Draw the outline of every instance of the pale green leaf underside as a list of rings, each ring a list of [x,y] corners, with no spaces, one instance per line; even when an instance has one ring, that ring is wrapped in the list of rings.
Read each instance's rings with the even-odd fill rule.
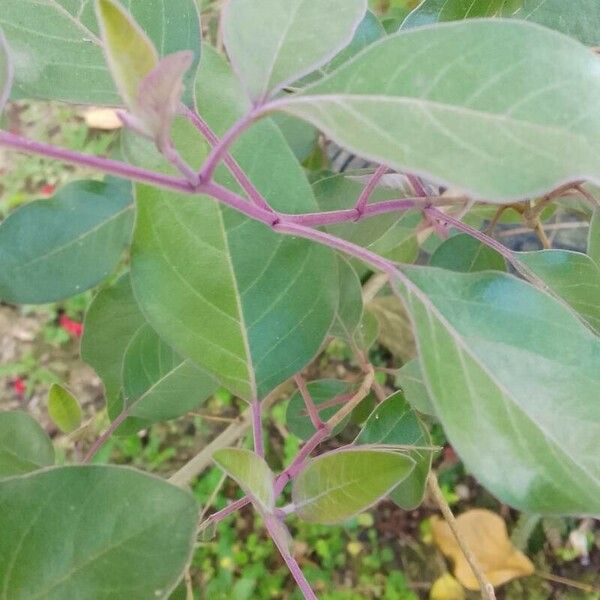
[[[597,400],[600,383],[600,340],[568,309],[548,295],[509,275],[492,273],[462,274],[430,268],[411,268],[404,270],[411,283],[398,283],[397,288],[412,316],[424,375],[436,413],[449,439],[471,472],[493,493],[506,503],[528,512],[570,514],[600,514],[600,461],[596,446],[600,435],[600,405]]]
[[[263,511],[272,512],[275,504],[274,489],[274,476],[264,459],[253,452],[244,449],[226,448],[214,453],[213,460],[242,487],[245,493],[249,494],[257,502]]]
[[[75,430],[81,425],[82,415],[81,408],[77,400],[68,390],[57,384],[53,384],[49,390],[48,401],[48,412],[51,419],[58,428],[65,433],[69,433]]]
[[[555,29],[578,39],[588,45],[600,45],[600,4],[595,0],[528,0],[425,0],[405,20],[402,25],[404,29],[441,22],[495,16],[530,21]]]
[[[217,384],[214,378],[209,375],[189,359],[183,359],[168,345],[163,341],[149,325],[143,325],[132,338],[123,357],[123,390],[124,408],[129,408],[131,416],[149,423],[164,421],[177,418],[198,407],[211,395],[216,391]]]
[[[6,411],[0,413],[0,478],[19,475],[54,464],[54,451],[51,441],[38,422],[26,413],[18,411]]]
[[[231,0],[224,8],[223,25],[224,39],[227,50],[235,69],[248,92],[255,99],[262,98],[325,64],[351,42],[355,31],[365,14],[367,7],[366,0],[247,0]]]
[[[350,449],[328,453],[311,461],[294,481],[292,496],[297,514],[305,521],[326,524],[332,524],[346,520],[367,509],[387,494],[411,473],[414,467],[414,461],[406,455],[389,451],[370,449]]]
[[[548,285],[550,289],[569,304],[593,327],[596,332],[600,334],[600,266],[590,257],[581,253],[563,250],[545,250],[534,252],[522,252],[517,254],[518,259],[524,263],[539,277]]]
[[[395,384],[401,388],[406,399],[413,408],[421,413],[431,416],[435,416],[435,412],[423,376],[418,357],[407,362],[397,371]]]
[[[64,187],[50,200],[41,200],[27,204],[9,216],[0,226],[0,299],[10,302],[40,304],[63,299],[80,293],[97,284],[114,270],[131,238],[134,208],[129,184],[119,180],[107,180],[107,182],[79,181]]]
[[[177,584],[190,557],[196,533],[197,507],[193,495],[159,479],[128,468],[109,466],[79,466],[48,469],[24,476],[0,481],[0,596],[4,600],[63,600],[68,597],[83,600],[111,600],[117,598],[132,600],[166,599]]]
[[[536,25],[508,20],[485,19],[403,31],[374,44],[325,79],[299,94],[279,101],[274,107],[310,121],[341,145],[365,157],[405,171],[410,171],[495,202],[537,195],[571,179],[590,179],[600,182],[600,113],[596,107],[600,89],[600,58],[575,40]]]
[[[6,103],[10,95],[12,85],[13,73],[13,68],[8,46],[1,28],[0,30],[0,115],[3,110]]]
[[[12,51],[15,69],[15,84],[13,92],[16,97],[53,99],[76,103],[119,105],[121,101],[111,77],[100,45],[99,34],[93,2],[89,0],[2,0],[2,10],[0,14],[0,25],[4,30]],[[136,20],[147,33],[162,56],[182,50],[193,50],[197,57],[200,52],[200,30],[197,8],[194,0],[123,0],[122,6],[131,12]]]
[[[390,498],[405,510],[412,510],[419,506],[423,499],[427,479],[431,465],[433,452],[424,448],[431,446],[431,439],[427,429],[405,399],[402,392],[397,392],[378,405],[369,417],[356,440],[355,444],[379,444],[418,447],[405,452],[415,461],[415,466],[412,472],[390,493]]]

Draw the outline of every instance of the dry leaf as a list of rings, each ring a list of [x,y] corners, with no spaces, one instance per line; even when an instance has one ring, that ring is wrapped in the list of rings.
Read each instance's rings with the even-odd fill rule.
[[[530,560],[513,546],[508,536],[506,526],[501,517],[489,510],[475,509],[464,513],[456,519],[459,530],[484,571],[487,578],[495,587],[515,578],[530,575],[534,572],[534,567]],[[444,554],[453,560],[455,568],[455,577],[469,590],[479,590],[479,585],[455,538],[446,522],[436,517],[432,521],[432,530],[435,543]]]
[[[86,110],[83,116],[86,124],[88,128],[106,131],[111,131],[119,129],[122,127],[122,123],[115,109],[107,108],[91,108]]]
[[[373,299],[367,306],[369,310],[373,313],[380,325],[379,338],[379,342],[390,350],[393,355],[406,362],[416,355],[416,350],[414,338],[410,321],[402,303],[396,296],[380,296]]]
[[[446,574],[438,578],[434,583],[430,591],[430,600],[465,600],[465,591],[461,584],[450,574],[446,572]]]

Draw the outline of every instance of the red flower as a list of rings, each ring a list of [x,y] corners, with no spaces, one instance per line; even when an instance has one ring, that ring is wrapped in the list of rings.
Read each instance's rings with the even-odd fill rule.
[[[24,380],[20,377],[17,377],[12,383],[13,389],[17,395],[21,396],[25,396],[24,395],[26,391],[26,384]]]
[[[46,184],[40,189],[40,193],[47,197],[49,197],[53,195],[56,189],[56,186],[52,184]]]
[[[60,316],[59,321],[60,327],[72,335],[76,337],[80,337],[83,333],[83,324],[79,322],[75,321],[71,319],[64,314]]]

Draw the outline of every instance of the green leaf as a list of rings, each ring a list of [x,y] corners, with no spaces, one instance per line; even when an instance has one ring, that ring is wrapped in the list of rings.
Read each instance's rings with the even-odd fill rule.
[[[600,153],[597,148],[600,130],[596,99],[600,94],[600,58],[575,40],[533,24],[514,21],[483,19],[404,31],[377,42],[325,79],[297,94],[282,99],[271,106],[310,121],[337,143],[359,155],[402,171],[413,171],[445,185],[499,203],[540,195],[569,180],[584,179],[600,180]]]
[[[89,306],[84,323],[84,331],[81,343],[81,358],[92,367],[100,377],[104,385],[109,414],[113,419],[122,411],[122,371],[125,352],[133,337],[146,322],[133,295],[129,275],[123,275],[116,284],[100,291]]]
[[[548,285],[550,289],[569,304],[594,328],[596,332],[600,333],[600,265],[585,254],[564,250],[544,250],[540,251],[515,253],[517,257]]]
[[[600,514],[600,461],[596,448],[600,433],[600,405],[597,400],[600,378],[600,340],[567,308],[552,297],[524,282],[506,274],[490,273],[463,274],[425,267],[404,268],[406,279],[395,285],[411,314],[420,352],[420,362],[435,411],[450,441],[467,467],[483,485],[504,502],[521,510],[546,514]]]
[[[225,448],[213,453],[213,460],[232,478],[238,483],[245,493],[252,497],[262,510],[270,514],[275,507],[274,486],[274,476],[264,459],[249,450],[232,448]]]
[[[149,73],[158,65],[159,57],[156,49],[146,34],[117,1],[113,0],[96,0],[97,15],[108,65],[117,88],[127,107],[131,109],[137,107],[139,100],[140,85]]]
[[[562,0],[424,0],[406,19],[402,25],[404,29],[441,22],[484,17],[500,17],[531,21],[562,32],[578,39],[587,45],[600,45],[600,7],[595,0],[571,0],[567,3]]]
[[[589,231],[588,246],[587,252],[590,257],[596,264],[600,265],[600,210],[596,210],[593,214],[591,219]]]
[[[53,422],[59,429],[65,433],[71,433],[81,426],[82,414],[81,408],[76,398],[67,390],[63,387],[57,384],[53,384],[49,390],[48,401],[48,409],[49,415]]]
[[[37,304],[53,302],[78,294],[96,285],[114,270],[130,240],[133,223],[134,211],[129,184],[119,180],[110,179],[105,182],[91,181],[75,182],[64,187],[50,200],[41,200],[25,205],[9,216],[0,226],[0,299],[8,302]]]
[[[342,407],[342,403],[335,403],[335,399],[351,393],[352,385],[348,382],[332,379],[323,379],[307,383],[307,388],[316,406],[328,405],[319,411],[319,416],[324,422],[330,418]],[[307,413],[304,401],[300,393],[296,391],[291,397],[288,404],[286,416],[286,425],[292,434],[303,440],[309,439],[316,431]],[[344,429],[349,420],[349,415],[332,431],[335,436]]]
[[[375,315],[367,308],[364,312],[360,326],[356,333],[355,338],[357,345],[365,351],[368,351],[376,342],[380,334],[380,327],[379,322]]]
[[[444,241],[434,252],[430,261],[431,266],[437,267],[460,272],[473,272],[491,270],[506,271],[506,261],[499,253],[467,234],[458,234]]]
[[[166,599],[177,584],[192,553],[196,533],[197,505],[191,494],[164,481],[129,468],[110,466],[75,466],[49,469],[1,481],[0,486],[0,581],[3,596],[12,600],[61,600],[67,598],[86,600],[125,598],[132,600]]]
[[[415,465],[413,471],[390,493],[390,498],[404,510],[412,510],[418,507],[423,500],[427,478],[431,467],[433,451],[424,448],[431,446],[431,439],[428,430],[409,405],[401,392],[396,392],[376,407],[370,416],[356,440],[356,444],[415,446],[420,448],[410,449],[405,453],[413,459]]]
[[[262,99],[325,64],[352,41],[355,32],[367,9],[367,0],[287,0],[283,2],[276,0],[232,0],[224,7],[223,20],[224,42],[237,74],[253,99]]]
[[[423,414],[435,417],[435,411],[433,407],[432,401],[426,387],[421,367],[419,363],[419,359],[416,358],[409,361],[400,368],[397,373],[395,382],[402,390],[406,399],[413,408]]]
[[[13,67],[7,43],[4,35],[2,29],[0,29],[0,115],[3,110],[6,103],[10,95],[13,79]]]
[[[338,262],[339,292],[339,301],[336,313],[336,317],[332,325],[330,334],[352,342],[355,338],[358,329],[362,323],[363,315],[363,309],[362,286],[359,278],[356,272],[352,266],[345,258],[339,257]]]
[[[148,424],[177,418],[198,407],[217,390],[217,383],[212,377],[188,359],[184,359],[174,352],[156,333],[149,325],[143,325],[135,334],[128,345],[123,358],[123,408],[129,409],[131,416]],[[139,429],[137,422],[132,429]]]
[[[18,98],[40,98],[99,105],[120,105],[120,99],[105,61],[93,2],[78,0],[52,0],[41,2],[33,0],[2,0],[2,13],[0,20],[13,53],[15,69],[15,88],[12,93]],[[168,5],[162,0],[127,0],[126,5],[135,20],[148,35],[162,57],[185,49],[193,51],[197,62],[200,55],[200,25],[195,0],[169,0]],[[187,101],[192,100],[189,92]],[[192,81],[191,73],[187,83]]]
[[[347,449],[330,452],[310,461],[293,482],[292,497],[296,512],[304,521],[325,524],[334,524],[348,519],[369,508],[390,492],[412,472],[415,462],[407,456],[396,452],[374,449]]]
[[[132,282],[142,309],[150,324],[179,354],[194,361],[217,377],[228,389],[242,398],[262,397],[313,359],[328,333],[337,303],[337,279],[329,276],[335,269],[335,256],[330,250],[302,240],[281,236],[208,198],[184,196],[144,186],[137,186],[138,216],[132,255]],[[263,121],[249,131],[233,148],[233,154],[253,182],[277,210],[288,212],[313,212],[317,207],[306,177],[274,122]],[[220,135],[247,109],[247,102],[224,60],[212,50],[206,47],[197,88],[198,104],[211,127]],[[221,168],[217,174],[218,180],[237,191],[237,187],[227,172]]]
[[[351,241],[387,258],[401,262],[411,262],[417,257],[418,251],[416,228],[421,218],[417,211],[389,213],[374,217],[355,223],[334,225],[327,228],[328,231],[346,240]],[[327,175],[313,184],[313,190],[320,209],[326,211],[354,208],[365,184],[344,175]],[[379,187],[371,194],[370,203],[376,203],[381,201],[401,198],[407,194],[402,190]]]
[[[0,478],[23,474],[54,464],[54,449],[48,436],[36,420],[26,413],[18,411],[0,412]]]

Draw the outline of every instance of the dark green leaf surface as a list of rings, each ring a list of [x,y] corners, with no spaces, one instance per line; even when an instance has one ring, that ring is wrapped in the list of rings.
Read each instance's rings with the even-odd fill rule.
[[[506,261],[501,255],[468,234],[458,234],[444,241],[434,252],[430,261],[431,266],[437,267],[459,272],[473,272],[491,270],[506,271]]]
[[[578,39],[588,45],[600,45],[600,4],[595,0],[538,0],[424,0],[406,19],[402,25],[404,29],[441,22],[484,17],[500,17],[531,21],[562,32]]]
[[[400,32],[370,46],[356,58],[300,94],[283,98],[275,107],[308,120],[342,146],[366,158],[400,170],[418,173],[448,186],[499,203],[542,194],[567,181],[590,178],[600,182],[600,118],[595,102],[600,93],[600,58],[576,40],[536,25],[512,20],[480,19]]]
[[[258,504],[260,509],[268,513],[272,511],[275,505],[274,488],[274,476],[264,459],[249,450],[233,448],[224,448],[214,453],[213,460],[231,477],[238,483],[245,493],[249,494]]]
[[[124,356],[127,348],[136,333],[146,322],[133,295],[129,275],[125,275],[114,285],[99,292],[92,302],[86,314],[81,345],[81,356],[99,375],[104,385],[109,414],[113,419],[122,411],[122,373]]]
[[[26,413],[18,411],[0,412],[0,478],[23,474],[54,464],[54,449],[48,436],[36,420]]]
[[[65,388],[57,384],[53,384],[49,390],[48,401],[48,413],[54,424],[62,431],[66,433],[70,433],[80,427],[82,418],[82,413],[81,408],[76,398]]]
[[[294,481],[292,492],[292,498],[297,513],[303,520],[314,523],[333,524],[346,520],[367,509],[386,495],[411,473],[414,467],[414,461],[406,455],[390,451],[374,449],[348,449],[330,452],[310,461]]]
[[[97,284],[114,270],[130,240],[133,224],[134,210],[129,183],[109,178],[106,182],[89,181],[75,182],[64,187],[51,200],[41,200],[27,204],[9,216],[0,226],[0,299],[8,302],[37,304],[53,302],[81,293]]]
[[[128,468],[109,466],[79,466],[54,468],[0,481],[0,578],[0,587],[6,600],[64,600],[71,597],[80,600],[134,600],[165,599],[176,586],[191,555],[196,534],[197,506],[192,495],[159,479]]]
[[[517,254],[518,259],[528,266],[535,274],[548,285],[550,289],[569,304],[594,328],[596,332],[600,333],[600,265],[586,255],[581,253],[563,250],[545,250],[533,252],[523,252]]]
[[[119,105],[121,101],[109,73],[101,47],[93,2],[85,0],[3,0],[0,21],[13,51],[16,77],[14,93],[16,97],[51,99],[77,103]],[[194,0],[127,0],[123,5],[147,33],[162,56],[182,50],[192,50],[199,58],[201,37],[197,8]]]
[[[390,493],[390,498],[402,508],[406,510],[412,510],[420,505],[423,499],[427,479],[431,466],[433,452],[423,448],[431,446],[431,440],[428,430],[410,406],[401,392],[396,392],[375,408],[365,424],[355,443],[359,444],[413,446],[419,447],[405,452],[415,461],[415,466],[412,472]]]
[[[131,416],[146,422],[146,424],[177,418],[198,407],[217,390],[216,380],[188,359],[184,359],[175,353],[156,333],[149,325],[144,325],[138,330],[129,343],[123,358],[123,386],[124,408],[129,408]]]
[[[325,421],[332,417],[341,407],[343,403],[334,403],[335,399],[345,395],[351,392],[352,386],[348,382],[332,379],[325,379],[308,382],[307,387],[313,401],[317,407],[327,402],[327,407],[319,411],[320,418]],[[316,431],[307,413],[304,401],[300,393],[296,391],[291,397],[287,408],[286,419],[287,426],[291,433],[303,440],[310,438]],[[333,430],[336,435],[348,424],[349,416]]]
[[[326,63],[352,41],[355,32],[367,9],[366,0],[262,0],[231,0],[225,7],[223,15],[223,31],[225,45],[237,73],[252,98],[261,99]]]
[[[234,393],[245,399],[265,394],[307,364],[318,351],[329,330],[337,304],[337,280],[329,275],[335,271],[335,257],[330,250],[302,240],[278,235],[259,223],[253,222],[207,198],[180,196],[139,185],[137,196],[139,210],[133,252],[132,281],[143,311],[156,331],[183,356],[190,358],[213,374]],[[233,154],[255,184],[275,207],[288,212],[313,211],[316,205],[305,175],[276,126],[265,120],[245,134],[233,149]],[[197,88],[198,103],[212,128],[220,135],[247,109],[247,102],[225,62],[212,50],[206,48]],[[220,169],[217,178],[237,190],[227,173]]]
[[[503,501],[524,511],[548,514],[600,514],[600,461],[596,443],[600,436],[600,405],[597,401],[600,378],[600,340],[567,308],[545,293],[509,275],[492,273],[462,274],[424,267],[405,268],[408,280],[396,286],[411,314],[420,351],[420,362],[433,405],[449,439],[468,468],[482,484]]]

